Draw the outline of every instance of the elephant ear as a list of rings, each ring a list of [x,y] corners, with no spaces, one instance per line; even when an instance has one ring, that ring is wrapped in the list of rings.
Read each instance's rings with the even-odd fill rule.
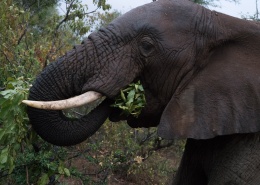
[[[221,46],[213,51],[209,57],[204,61],[207,65],[199,71],[192,81],[181,91],[173,96],[163,112],[158,129],[158,135],[166,139],[183,138],[206,139],[221,135],[226,135],[238,133],[250,133],[260,131],[260,64],[258,51],[249,45],[245,47],[241,44],[232,43]]]

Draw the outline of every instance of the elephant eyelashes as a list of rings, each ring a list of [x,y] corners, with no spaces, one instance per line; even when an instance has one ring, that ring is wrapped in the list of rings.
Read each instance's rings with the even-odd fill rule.
[[[154,45],[149,41],[144,40],[146,41],[141,41],[139,48],[141,52],[142,55],[146,57],[148,57],[154,50]]]

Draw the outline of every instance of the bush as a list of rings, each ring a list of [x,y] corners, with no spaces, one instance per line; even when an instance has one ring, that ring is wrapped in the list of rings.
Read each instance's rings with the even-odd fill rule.
[[[2,178],[6,177],[5,181],[15,184],[26,184],[31,183],[46,184],[49,180],[50,177],[56,174],[64,174],[69,175],[69,170],[64,167],[64,163],[63,161],[65,156],[64,149],[55,147],[41,140],[31,128],[26,112],[26,108],[25,105],[21,104],[21,101],[27,98],[30,79],[26,79],[22,77],[17,79],[9,78],[5,85],[6,89],[0,92],[0,147],[1,151],[0,156],[0,173]]]

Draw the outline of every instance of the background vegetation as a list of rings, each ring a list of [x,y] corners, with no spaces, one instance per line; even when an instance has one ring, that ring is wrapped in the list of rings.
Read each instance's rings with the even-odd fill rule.
[[[111,11],[111,6],[104,0],[92,0],[97,10],[89,11],[87,5],[78,0],[65,0],[65,10],[61,11],[59,7],[60,0],[0,0],[0,114],[0,184],[10,184],[14,185],[35,184],[43,185],[48,184],[164,184],[169,181],[168,177],[176,171],[185,141],[167,141],[157,137],[155,128],[149,129],[131,129],[124,122],[116,123],[106,122],[97,133],[85,142],[73,147],[59,147],[48,144],[39,138],[31,128],[26,113],[26,107],[21,104],[21,100],[26,99],[30,85],[38,73],[51,62],[71,49],[73,45],[79,43],[87,33],[107,24],[121,13],[117,11]],[[206,5],[212,4],[213,0],[194,1]],[[258,19],[258,12],[250,19]],[[104,11],[97,12],[100,8]]]

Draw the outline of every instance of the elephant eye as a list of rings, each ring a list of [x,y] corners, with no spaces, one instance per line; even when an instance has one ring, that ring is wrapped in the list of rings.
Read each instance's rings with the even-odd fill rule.
[[[142,48],[146,51],[150,51],[153,47],[154,46],[150,43],[145,41],[143,42],[142,43]]]
[[[142,41],[141,42],[139,48],[140,50],[142,55],[146,57],[147,57],[153,52],[154,48],[154,46],[151,41],[144,40]]]

